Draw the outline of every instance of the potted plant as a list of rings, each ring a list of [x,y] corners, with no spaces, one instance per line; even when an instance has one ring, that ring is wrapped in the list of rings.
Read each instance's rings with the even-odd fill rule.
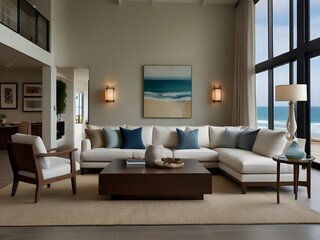
[[[60,139],[64,134],[64,125],[65,125],[64,121],[61,121],[61,115],[65,113],[66,112],[67,100],[67,87],[66,83],[61,80],[57,80],[56,89],[56,102],[57,108],[56,108],[58,120],[57,125],[57,139]]]
[[[6,115],[4,113],[0,113],[0,124],[3,125],[6,123]]]
[[[56,94],[57,114],[59,121],[61,120],[61,115],[65,113],[67,104],[67,91],[66,93],[67,87],[66,83],[61,80],[57,80],[56,90]]]

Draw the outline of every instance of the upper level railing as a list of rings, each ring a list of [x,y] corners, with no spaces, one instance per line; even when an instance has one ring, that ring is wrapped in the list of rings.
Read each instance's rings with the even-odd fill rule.
[[[27,1],[23,0],[0,0],[0,23],[1,23],[8,27],[47,51],[49,51],[49,21],[31,5]]]

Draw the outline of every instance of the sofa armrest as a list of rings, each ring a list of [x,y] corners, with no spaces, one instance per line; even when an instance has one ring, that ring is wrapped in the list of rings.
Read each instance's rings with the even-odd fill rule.
[[[81,143],[81,152],[86,151],[91,149],[91,141],[87,138],[86,138],[82,140]]]

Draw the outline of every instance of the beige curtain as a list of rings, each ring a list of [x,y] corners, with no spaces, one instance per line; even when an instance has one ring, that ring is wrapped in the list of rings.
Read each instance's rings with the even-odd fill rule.
[[[234,93],[232,119],[233,125],[243,125],[255,128],[257,126],[256,107],[255,82],[255,12],[255,8],[253,0],[240,0],[236,7],[236,22],[235,45],[235,68]]]

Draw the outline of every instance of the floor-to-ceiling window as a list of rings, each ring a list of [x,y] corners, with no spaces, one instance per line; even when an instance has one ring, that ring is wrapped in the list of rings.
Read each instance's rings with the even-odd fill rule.
[[[319,97],[320,89],[320,56],[318,56],[310,59],[310,103],[311,109],[310,113],[311,115],[311,137],[312,141],[311,148],[311,153],[314,155],[320,156],[320,95]],[[320,159],[318,157],[315,161],[320,163]]]
[[[286,129],[285,125],[287,120],[288,112],[288,102],[275,102],[275,86],[281,84],[303,83],[308,85],[308,102],[298,102],[296,107],[298,128],[296,136],[307,139],[307,145],[306,149],[307,153],[311,153],[311,146],[320,136],[320,95],[315,93],[320,91],[320,46],[320,0],[254,0],[256,4],[255,10],[256,14],[256,85],[258,126],[273,129]]]

